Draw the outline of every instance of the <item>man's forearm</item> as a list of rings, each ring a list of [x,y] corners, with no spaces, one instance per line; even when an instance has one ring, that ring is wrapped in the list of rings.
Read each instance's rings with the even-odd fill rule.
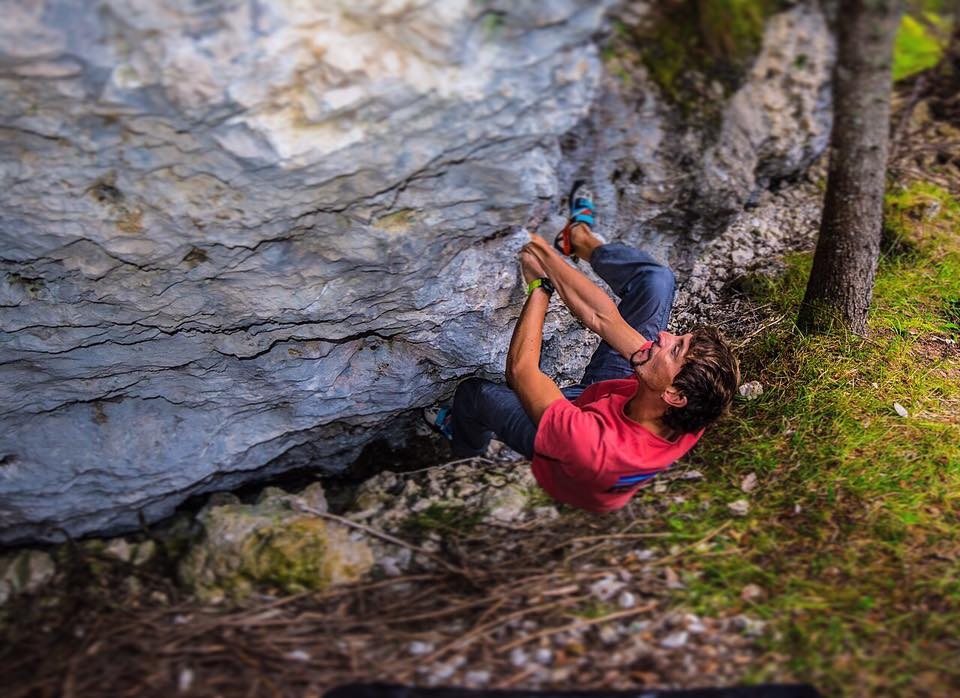
[[[645,339],[622,319],[615,304],[605,292],[583,274],[566,263],[562,257],[541,239],[537,239],[531,247],[536,257],[570,311],[588,328],[596,333],[622,354],[629,356]]]

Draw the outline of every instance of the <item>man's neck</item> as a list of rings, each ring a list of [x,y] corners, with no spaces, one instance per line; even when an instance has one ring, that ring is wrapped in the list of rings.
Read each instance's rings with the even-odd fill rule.
[[[638,382],[638,389],[634,396],[628,400],[624,407],[625,415],[633,421],[638,423],[654,434],[669,441],[675,440],[679,434],[662,423],[662,418],[666,410],[664,401],[659,394],[647,388],[642,382]]]

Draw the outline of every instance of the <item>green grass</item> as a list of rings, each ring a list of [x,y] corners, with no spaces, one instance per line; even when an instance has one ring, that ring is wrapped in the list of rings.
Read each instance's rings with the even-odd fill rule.
[[[755,339],[742,356],[744,380],[760,380],[766,390],[758,400],[737,404],[733,415],[712,430],[692,456],[694,466],[710,474],[704,483],[677,486],[686,501],[674,507],[664,525],[680,542],[712,531],[731,519],[726,504],[747,497],[752,509],[683,561],[682,576],[692,581],[677,603],[703,613],[744,613],[770,621],[774,631],[767,641],[771,658],[784,657],[793,677],[814,682],[826,695],[917,694],[960,695],[960,666],[957,662],[956,628],[960,625],[960,351],[942,340],[956,339],[960,293],[960,202],[935,186],[916,185],[887,196],[885,250],[877,278],[868,336],[801,336],[787,326]],[[751,286],[761,301],[774,303],[793,315],[802,295],[810,258],[794,255],[783,278]],[[783,661],[751,673],[751,680],[783,679]],[[756,601],[743,601],[739,594],[746,584],[760,585],[766,595]],[[749,495],[740,491],[740,481],[753,471],[761,484]],[[895,414],[894,401],[908,408],[907,419]]]

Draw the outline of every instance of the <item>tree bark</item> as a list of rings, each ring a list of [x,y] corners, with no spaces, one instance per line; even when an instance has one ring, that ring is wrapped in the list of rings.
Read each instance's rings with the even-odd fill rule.
[[[838,17],[838,56],[833,79],[834,110],[829,171],[823,213],[813,266],[797,321],[799,328],[806,332],[823,333],[843,328],[861,335],[865,333],[880,247],[890,118],[892,47],[900,17],[900,0],[840,0]]]

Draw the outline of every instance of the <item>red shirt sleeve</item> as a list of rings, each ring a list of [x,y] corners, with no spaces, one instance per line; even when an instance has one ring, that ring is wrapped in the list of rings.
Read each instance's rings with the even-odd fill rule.
[[[602,473],[601,465],[604,461],[603,428],[599,414],[589,411],[585,411],[564,398],[552,403],[543,414],[539,423],[534,445],[535,453],[550,463],[551,468],[561,469],[568,478],[584,482],[594,482]]]

